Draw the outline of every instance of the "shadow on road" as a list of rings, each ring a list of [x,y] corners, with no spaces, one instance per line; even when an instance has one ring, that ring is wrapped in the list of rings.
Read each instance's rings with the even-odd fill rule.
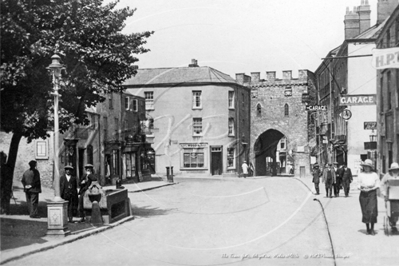
[[[140,216],[138,217],[148,218],[152,216],[163,215],[165,215],[169,213],[173,209],[164,209],[156,208],[148,206],[144,206],[138,207],[133,205],[132,208],[132,212],[134,216]]]
[[[43,243],[48,242],[43,239],[47,231],[47,223],[39,221],[20,220],[10,219],[5,219],[1,218],[1,250],[12,249],[37,243]]]

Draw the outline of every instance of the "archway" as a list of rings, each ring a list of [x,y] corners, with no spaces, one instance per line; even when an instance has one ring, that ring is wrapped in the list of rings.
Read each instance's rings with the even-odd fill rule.
[[[285,169],[287,161],[287,157],[286,153],[287,149],[287,143],[284,134],[277,130],[273,129],[269,129],[261,134],[255,142],[254,146],[255,164],[255,175],[259,176],[272,175],[277,175],[281,173],[281,169]]]

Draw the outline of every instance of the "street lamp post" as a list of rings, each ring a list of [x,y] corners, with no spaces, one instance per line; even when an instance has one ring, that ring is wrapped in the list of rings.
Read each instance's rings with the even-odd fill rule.
[[[68,220],[67,210],[67,206],[68,202],[63,200],[60,196],[60,186],[59,163],[59,119],[58,114],[59,96],[59,83],[61,72],[65,67],[60,63],[60,57],[56,54],[52,56],[52,62],[47,69],[51,72],[54,92],[51,94],[54,95],[54,143],[53,147],[54,180],[54,186],[55,194],[54,198],[50,203],[49,201],[47,206],[48,212],[48,228],[47,235],[68,235],[70,232],[67,227]]]

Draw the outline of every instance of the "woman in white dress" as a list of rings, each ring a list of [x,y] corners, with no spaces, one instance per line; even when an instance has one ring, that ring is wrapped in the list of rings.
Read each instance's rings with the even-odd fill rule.
[[[371,235],[375,235],[374,225],[377,221],[378,210],[377,207],[377,190],[380,186],[380,181],[378,176],[373,170],[373,163],[370,159],[366,159],[361,165],[363,167],[363,171],[358,176],[358,188],[361,192],[360,193],[359,199],[362,212],[362,222],[366,224],[367,234]]]

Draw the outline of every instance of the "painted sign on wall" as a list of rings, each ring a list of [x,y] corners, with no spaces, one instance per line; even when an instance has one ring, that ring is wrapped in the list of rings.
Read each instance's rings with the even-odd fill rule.
[[[399,47],[394,47],[396,48],[380,49],[373,49],[373,58],[372,62],[373,66],[377,69],[395,68],[399,68]]]
[[[364,130],[376,130],[377,128],[377,122],[364,122]]]
[[[370,94],[366,95],[346,95],[340,96],[339,103],[340,106],[359,105],[375,105],[376,103],[376,95],[374,94]]]

